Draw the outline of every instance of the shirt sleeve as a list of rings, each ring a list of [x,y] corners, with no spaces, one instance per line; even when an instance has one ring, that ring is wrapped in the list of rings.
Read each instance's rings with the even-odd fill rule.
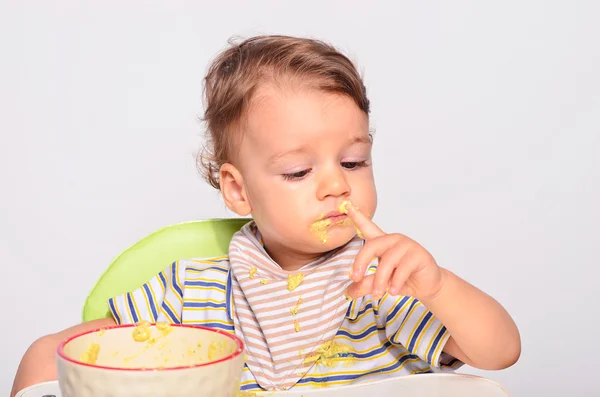
[[[136,290],[114,297],[108,300],[109,307],[117,324],[134,324],[144,320],[154,323],[163,321],[180,325],[183,305],[183,283],[185,279],[185,266],[180,266],[178,260],[159,273],[146,283]]]
[[[444,347],[450,336],[446,328],[420,301],[413,297],[404,296],[394,297],[386,294],[379,302],[379,318],[381,325],[385,327],[387,337],[392,344],[401,345],[411,353],[417,356],[434,368],[452,371],[463,365],[459,360],[443,352]]]

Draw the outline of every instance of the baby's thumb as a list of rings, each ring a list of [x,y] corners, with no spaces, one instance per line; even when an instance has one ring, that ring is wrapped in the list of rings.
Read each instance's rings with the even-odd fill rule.
[[[359,282],[354,282],[347,288],[346,293],[350,298],[355,299],[368,295],[372,292],[373,284],[375,277],[374,275],[370,275],[365,277]]]

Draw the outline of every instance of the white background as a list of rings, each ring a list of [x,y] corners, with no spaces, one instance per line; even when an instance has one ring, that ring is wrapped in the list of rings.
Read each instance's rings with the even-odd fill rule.
[[[373,108],[372,120],[376,133],[375,168],[380,204],[376,219],[385,230],[406,233],[426,246],[442,264],[497,298],[512,313],[522,332],[523,350],[519,364],[503,372],[464,371],[499,380],[517,396],[599,396],[598,380],[598,254],[600,210],[600,3],[596,1],[401,2],[394,5],[373,1],[234,2],[230,1],[158,1],[88,2],[2,1],[0,12],[0,262],[4,270],[0,289],[4,327],[0,327],[2,348],[0,394],[9,391],[21,355],[35,338],[79,322],[83,298],[112,258],[139,238],[169,223],[228,215],[217,193],[199,179],[193,158],[201,143],[201,84],[208,62],[233,34],[279,33],[314,36],[331,42],[350,54],[363,70]]]

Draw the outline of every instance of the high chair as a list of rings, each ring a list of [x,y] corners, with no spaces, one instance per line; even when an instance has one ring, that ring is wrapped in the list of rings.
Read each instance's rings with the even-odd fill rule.
[[[186,222],[165,227],[143,238],[116,257],[102,275],[88,296],[83,309],[83,321],[111,317],[106,300],[112,297],[138,288],[175,260],[187,258],[210,257],[227,255],[231,238],[249,219],[233,218]],[[480,397],[510,397],[510,393],[497,383],[481,377],[459,374],[441,374],[414,375],[371,381],[345,386],[283,392],[262,392],[255,395],[262,397],[359,397],[366,395],[453,397],[475,396]],[[16,397],[61,397],[57,380],[34,385],[18,392]]]
[[[104,318],[109,318],[111,314],[107,302],[111,297],[134,290],[142,285],[173,262],[179,259],[209,257],[227,255],[230,241],[233,236],[250,219],[239,218],[215,219],[201,221],[191,221],[167,226],[143,238],[117,256],[103,273],[89,294],[85,302],[82,313],[83,322]]]

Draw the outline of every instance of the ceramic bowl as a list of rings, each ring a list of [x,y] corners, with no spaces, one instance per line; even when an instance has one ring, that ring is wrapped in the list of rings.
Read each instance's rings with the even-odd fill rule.
[[[193,397],[205,396],[218,397],[237,397],[244,360],[242,341],[234,336],[218,330],[182,325],[159,324],[146,324],[142,327],[130,325],[112,327],[86,332],[70,338],[59,345],[57,353],[58,380],[62,397],[160,397],[164,396]]]

